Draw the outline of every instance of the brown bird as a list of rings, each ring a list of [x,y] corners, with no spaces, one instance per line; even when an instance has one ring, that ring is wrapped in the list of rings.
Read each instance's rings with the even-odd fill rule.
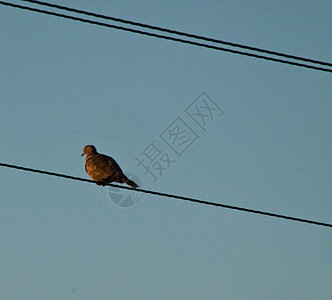
[[[136,189],[138,186],[135,182],[127,178],[117,163],[114,159],[106,155],[98,153],[96,149],[93,145],[86,145],[83,149],[83,154],[80,156],[86,155],[85,162],[85,169],[87,173],[96,183],[98,185],[104,186],[109,183],[113,182],[124,183]]]

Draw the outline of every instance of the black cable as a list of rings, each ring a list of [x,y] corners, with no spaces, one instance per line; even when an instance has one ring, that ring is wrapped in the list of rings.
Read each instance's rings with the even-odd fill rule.
[[[30,0],[20,0],[22,1],[36,4],[76,13],[95,17],[122,23],[150,29],[159,31],[197,39],[201,40],[225,45],[254,51],[297,60],[328,66],[332,67],[332,63],[296,56],[274,51],[259,48],[225,41],[207,37],[202,36],[169,29],[132,21],[114,17],[104,15],[77,9],[59,5],[44,2],[40,1]]]
[[[99,22],[61,14],[29,7],[14,4],[1,1],[0,0],[0,4],[17,8],[55,16],[73,20],[91,24],[111,28],[122,30],[139,34],[170,40],[178,42],[212,49],[216,50],[223,51],[246,56],[272,61],[302,67],[332,73],[332,69],[323,68],[285,60],[259,55],[241,51],[224,48],[206,44],[191,41],[178,38],[170,37],[138,30],[104,23]]]
[[[321,226],[332,227],[332,224],[315,221],[294,217],[278,214],[251,209],[234,206],[225,204],[218,203],[202,200],[181,196],[165,193],[158,192],[139,188],[135,189],[129,187],[112,184],[108,184],[108,186],[140,192],[164,197],[177,199],[187,201],[194,202],[202,204],[230,209],[235,210],[272,217],[284,219]],[[40,170],[28,168],[20,166],[2,163],[0,163],[0,166],[21,170],[26,171],[48,175],[79,181],[87,182],[91,183],[95,183],[94,181],[87,179],[57,173]]]

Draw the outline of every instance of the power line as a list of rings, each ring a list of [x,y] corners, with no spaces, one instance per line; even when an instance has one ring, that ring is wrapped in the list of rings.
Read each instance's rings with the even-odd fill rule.
[[[263,215],[276,218],[285,219],[298,222],[307,223],[320,226],[328,227],[332,227],[332,224],[300,218],[278,214],[251,209],[240,207],[224,204],[208,201],[187,197],[181,196],[165,193],[148,190],[143,189],[139,188],[135,189],[129,187],[112,184],[108,184],[108,186],[140,192],[164,197],[193,202],[202,204],[210,206],[214,206],[219,207],[246,212],[250,213]],[[10,164],[0,163],[0,166],[31,172],[38,173],[46,175],[54,176],[79,181],[91,183],[96,183],[91,180],[73,176],[57,173],[51,172],[19,166]]]
[[[308,62],[332,67],[332,63],[297,56],[269,50],[259,48],[236,43],[224,41],[222,40],[206,37],[199,35],[188,33],[156,26],[123,19],[90,12],[82,10],[59,5],[33,0],[20,0],[24,2],[27,2],[58,9],[85,15],[92,16],[96,18],[100,18],[113,21],[136,26],[140,27],[173,34],[210,42],[221,44],[234,47],[273,55]]]
[[[99,22],[72,16],[62,14],[43,10],[20,5],[0,1],[0,4],[3,5],[26,10],[54,16],[73,20],[77,21],[110,28],[126,31],[139,34],[173,41],[197,46],[236,54],[272,61],[280,63],[302,67],[321,71],[326,72],[332,73],[332,69],[324,68],[286,60],[265,56],[246,52],[225,48],[202,43],[192,41],[153,33],[143,31],[125,27]]]

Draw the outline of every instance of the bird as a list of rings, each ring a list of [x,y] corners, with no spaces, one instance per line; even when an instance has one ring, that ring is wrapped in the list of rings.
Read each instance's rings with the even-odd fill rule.
[[[104,186],[112,182],[124,183],[131,187],[135,189],[139,186],[133,181],[128,178],[123,172],[120,167],[117,163],[113,158],[103,154],[98,153],[96,147],[92,145],[86,145],[83,149],[82,156],[86,155],[85,162],[85,171],[94,182],[98,185]]]

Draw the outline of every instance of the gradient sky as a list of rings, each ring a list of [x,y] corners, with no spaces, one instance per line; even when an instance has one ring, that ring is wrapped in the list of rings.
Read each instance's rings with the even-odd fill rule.
[[[81,23],[12,8],[0,6],[0,110],[0,162],[88,178],[84,170],[84,159],[80,157],[84,145],[94,144],[98,151],[114,157],[125,172],[133,174],[141,181],[144,188],[217,202],[332,223],[331,138],[332,79],[329,73],[275,63]],[[126,208],[115,205],[118,197],[132,197],[122,191],[110,190],[91,184],[31,173],[1,167],[0,212],[0,299],[329,299],[332,294],[332,229],[144,194],[135,205]],[[130,1],[119,4],[114,1],[67,1],[50,2],[164,27],[325,61],[332,62],[332,1],[308,1],[178,1]],[[152,142],[161,151],[158,159],[168,157],[173,161],[165,171],[154,178],[137,165]],[[185,111],[202,94],[221,109],[201,128]],[[161,137],[172,125],[187,126],[190,141],[172,149]]]

